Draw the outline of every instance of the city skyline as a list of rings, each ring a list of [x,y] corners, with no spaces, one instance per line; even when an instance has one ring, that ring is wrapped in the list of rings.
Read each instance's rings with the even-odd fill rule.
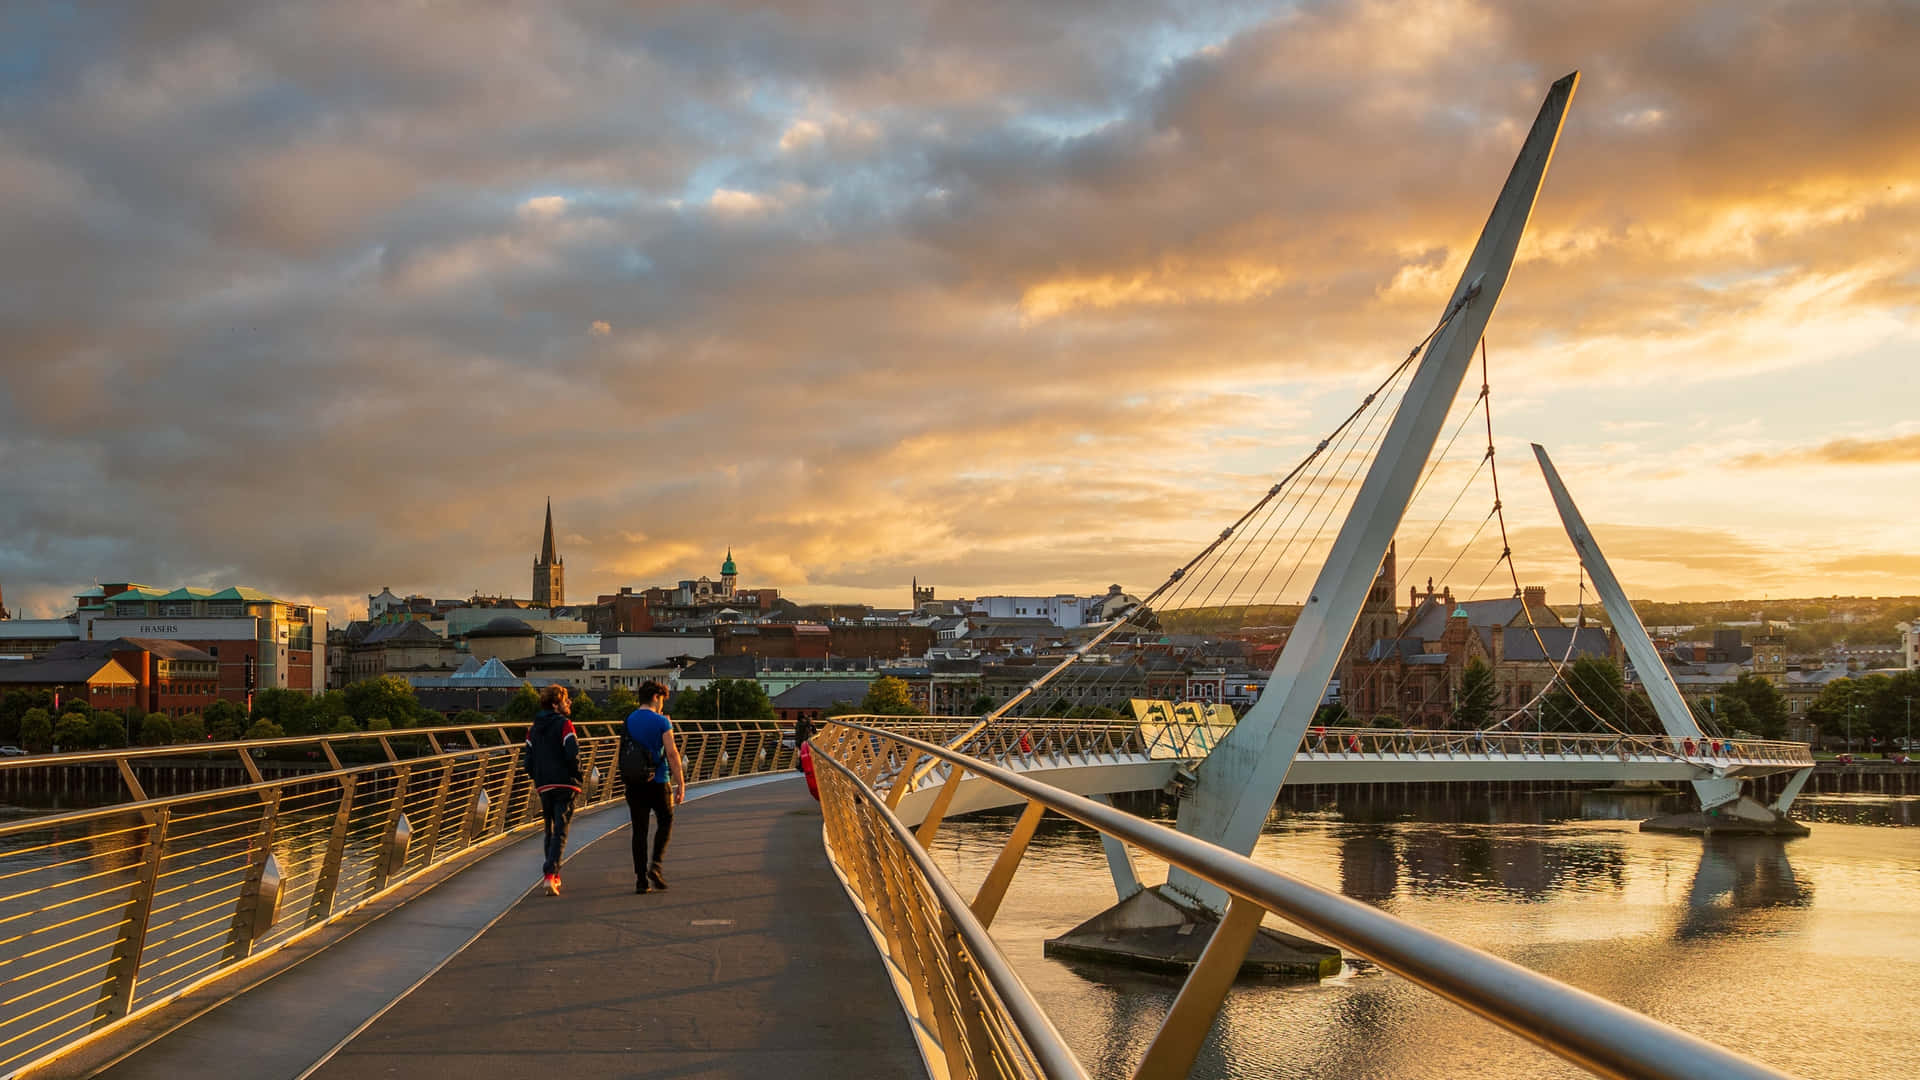
[[[1632,596],[1656,599],[1913,594],[1920,572],[1904,513],[1920,467],[1910,379],[1920,287],[1920,121],[1907,106],[1920,27],[1896,5],[1649,4],[1520,13],[1474,3],[1072,7],[892,5],[841,13],[652,12],[502,5],[452,20],[375,4],[149,12],[27,4],[0,15],[0,243],[18,287],[0,308],[0,499],[10,510],[0,581],[15,616],[56,615],[92,579],[251,586],[346,613],[382,586],[448,596],[524,590],[548,494],[572,599],[712,573],[730,544],[749,583],[799,598],[903,605],[911,578],[952,594],[1148,591],[1286,471],[1432,324],[1546,83],[1577,67],[1584,79],[1489,342],[1498,455],[1520,577],[1568,597],[1575,565],[1525,448],[1546,442]]]

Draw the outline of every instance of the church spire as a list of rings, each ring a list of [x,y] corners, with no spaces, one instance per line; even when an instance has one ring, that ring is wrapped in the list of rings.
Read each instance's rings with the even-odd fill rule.
[[[553,609],[564,605],[564,574],[563,561],[557,554],[554,535],[550,496],[547,503],[543,538],[540,556],[534,564],[533,575],[533,606],[542,608]]]

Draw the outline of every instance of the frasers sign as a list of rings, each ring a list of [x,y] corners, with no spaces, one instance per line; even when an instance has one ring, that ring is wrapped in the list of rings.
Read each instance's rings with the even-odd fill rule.
[[[258,640],[258,619],[250,617],[211,619],[178,618],[96,618],[92,624],[93,640],[109,640],[117,638],[154,638],[170,640]]]

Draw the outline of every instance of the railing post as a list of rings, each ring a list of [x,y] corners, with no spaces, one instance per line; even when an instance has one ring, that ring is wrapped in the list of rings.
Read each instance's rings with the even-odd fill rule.
[[[440,770],[440,778],[428,817],[426,843],[426,865],[431,865],[436,857],[444,825],[445,810],[450,794],[453,770],[452,763],[442,760],[434,763]]]
[[[1180,1080],[1188,1076],[1247,954],[1265,912],[1258,904],[1233,896],[1225,914],[1188,977],[1134,1074],[1136,1080]]]
[[[1013,876],[1046,810],[1044,804],[1030,799],[1001,852],[980,887],[970,908],[983,927],[990,926],[1004,897]]]
[[[321,870],[316,880],[307,917],[309,924],[327,918],[331,913],[345,852],[345,844],[356,787],[355,777],[347,776],[340,779],[341,792]]]
[[[397,828],[404,819],[404,804],[410,784],[412,766],[399,764],[395,769],[395,787],[394,794],[381,827],[380,853],[376,861],[372,891],[376,893],[384,889],[393,873],[402,870],[404,866],[394,866],[389,852]],[[410,841],[411,828],[407,830]]]
[[[928,813],[917,829],[915,835],[922,848],[930,848],[941,824],[965,775],[965,769],[957,764],[949,763],[949,773]]]
[[[947,967],[951,977],[951,996],[958,1013],[957,1026],[963,1035],[972,1065],[971,1076],[985,1075],[987,1064],[995,1059],[994,1044],[983,1018],[987,1004],[981,992],[978,973],[956,925],[948,913],[942,909],[939,924]]]
[[[277,787],[265,794],[261,810],[261,820],[250,854],[247,875],[237,900],[223,956],[223,962],[233,962],[249,955],[256,940],[270,927],[257,925],[263,904],[262,898],[267,888],[277,895],[279,884],[277,872],[269,874],[269,866],[273,865],[272,849],[283,790]],[[278,904],[275,894],[271,903]]]
[[[150,815],[147,831],[147,847],[139,879],[135,885],[126,910],[126,922],[116,943],[107,981],[95,1012],[93,1025],[96,1029],[127,1015],[131,1010],[151,916],[158,875],[163,858],[171,811],[164,807]]]

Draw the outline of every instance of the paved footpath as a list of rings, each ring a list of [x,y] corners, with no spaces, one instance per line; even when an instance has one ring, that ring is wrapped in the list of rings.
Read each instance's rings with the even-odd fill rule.
[[[635,895],[627,828],[619,828],[565,863],[563,896],[531,893],[486,932],[311,1074],[324,1080],[390,1076],[580,1080],[621,1077],[924,1077],[925,1069],[876,949],[824,856],[818,808],[797,781],[724,792],[681,807],[667,861],[670,891]]]

